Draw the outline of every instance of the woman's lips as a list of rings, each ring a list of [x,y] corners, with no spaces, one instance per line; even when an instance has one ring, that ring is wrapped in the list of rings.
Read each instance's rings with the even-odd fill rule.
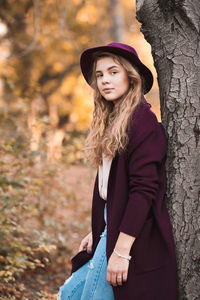
[[[103,91],[105,94],[109,93],[114,89],[112,88],[105,88],[107,89],[103,89]]]

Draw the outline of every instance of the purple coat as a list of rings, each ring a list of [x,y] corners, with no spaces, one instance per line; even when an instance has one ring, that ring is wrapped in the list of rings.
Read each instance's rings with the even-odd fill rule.
[[[177,279],[176,260],[171,226],[167,210],[164,201],[164,197],[166,186],[165,164],[167,148],[166,138],[162,124],[158,122],[156,116],[150,109],[151,105],[144,101],[136,110],[132,116],[128,132],[129,136],[129,143],[126,150],[121,154],[117,154],[114,158],[112,162],[108,183],[107,202],[107,244],[106,248],[107,262],[112,253],[120,231],[137,238],[136,239],[130,251],[132,258],[129,265],[128,278],[126,282],[121,286],[113,287],[114,295],[116,300],[177,300]],[[80,252],[72,258],[72,273],[78,269],[92,257],[96,248],[105,225],[104,216],[104,209],[105,201],[100,197],[98,189],[98,172],[97,174],[94,188],[92,210],[92,222],[93,242],[92,253],[88,254],[85,250]]]

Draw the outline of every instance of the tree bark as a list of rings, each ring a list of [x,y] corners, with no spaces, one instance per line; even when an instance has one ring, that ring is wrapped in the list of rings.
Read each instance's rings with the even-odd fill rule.
[[[152,53],[158,75],[158,81],[160,90],[161,112],[162,121],[167,133],[168,141],[167,176],[167,185],[166,200],[170,215],[173,228],[177,254],[179,278],[179,299],[184,300],[195,300],[200,299],[200,144],[199,140],[200,134],[200,27],[200,4],[199,0],[136,0],[137,18],[142,24],[141,30],[145,37],[152,47]]]

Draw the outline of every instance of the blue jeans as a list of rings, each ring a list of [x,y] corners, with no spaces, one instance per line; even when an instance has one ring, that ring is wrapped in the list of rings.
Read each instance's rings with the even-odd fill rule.
[[[108,284],[106,277],[107,275],[107,270],[106,247],[107,224],[106,223],[105,228],[100,237],[101,237],[94,254],[91,260],[86,263],[71,275],[60,288],[60,289],[57,299],[58,300],[114,300],[114,296],[112,286]],[[105,205],[104,214],[105,224],[106,222],[106,202]]]

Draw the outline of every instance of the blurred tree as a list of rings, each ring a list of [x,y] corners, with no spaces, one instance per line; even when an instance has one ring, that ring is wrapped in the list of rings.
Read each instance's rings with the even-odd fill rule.
[[[152,51],[158,75],[162,113],[162,120],[168,134],[168,157],[167,166],[168,186],[166,195],[172,221],[177,251],[179,275],[180,280],[179,299],[184,300],[199,299],[200,295],[200,274],[199,270],[200,262],[200,224],[199,220],[200,210],[200,177],[199,173],[200,161],[200,149],[199,145],[200,125],[200,47],[200,2],[197,0],[191,1],[187,0],[173,1],[143,1],[137,0],[137,16],[142,25],[142,31],[145,37],[152,47]]]
[[[122,10],[122,3],[118,0],[110,0],[110,4],[109,15],[112,21],[111,24],[110,28],[112,40],[116,41],[117,42],[123,42],[124,40],[124,30],[125,32],[124,23],[124,14]]]
[[[49,160],[54,157],[61,158],[61,147],[65,135],[66,129],[74,128],[73,123],[77,123],[80,128],[84,128],[88,124],[91,107],[87,100],[88,96],[87,88],[82,86],[85,84],[80,76],[79,63],[79,56],[82,50],[92,45],[105,42],[104,32],[109,32],[110,22],[106,17],[110,8],[106,0],[96,3],[92,0],[86,2],[82,0],[70,1],[56,1],[46,0],[45,4],[39,0],[31,1],[21,0],[17,2],[2,0],[1,4],[0,17],[2,21],[7,27],[7,34],[2,38],[7,41],[9,52],[9,56],[6,62],[6,68],[2,73],[4,84],[3,97],[9,110],[13,103],[19,102],[23,105],[23,109],[18,110],[18,117],[24,118],[23,122],[27,122],[31,135],[30,147],[33,151],[38,150],[42,134],[46,141],[42,146],[47,147]],[[106,40],[114,37],[110,36],[106,36]],[[87,92],[84,96],[83,91]]]
[[[132,16],[135,7],[127,0],[86,0],[67,0],[60,0],[56,1],[48,0],[20,0],[16,2],[9,0],[2,0],[0,4],[0,22],[7,28],[7,32],[1,38],[2,45],[7,49],[7,58],[2,66],[0,73],[3,83],[3,94],[1,98],[3,110],[1,121],[2,125],[9,122],[17,123],[17,135],[29,144],[32,151],[38,151],[41,155],[37,157],[38,161],[42,157],[46,157],[46,150],[48,159],[61,158],[64,149],[60,146],[70,142],[65,133],[70,132],[73,137],[75,131],[87,131],[90,119],[92,104],[89,100],[91,92],[85,83],[80,73],[79,62],[80,53],[85,49],[91,46],[103,44],[114,40],[123,41],[130,43],[133,35],[137,30],[138,26]]]

